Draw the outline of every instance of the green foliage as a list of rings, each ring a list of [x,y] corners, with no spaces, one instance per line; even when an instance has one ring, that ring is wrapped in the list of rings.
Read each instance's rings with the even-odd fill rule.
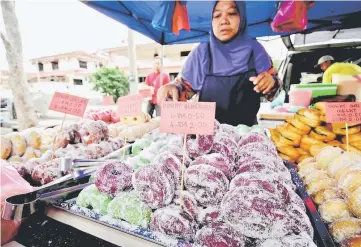
[[[106,95],[113,96],[115,103],[119,97],[127,95],[129,92],[129,84],[127,78],[123,72],[119,71],[119,67],[111,68],[102,67],[95,72],[92,76],[91,82],[94,86],[94,90],[101,92]]]

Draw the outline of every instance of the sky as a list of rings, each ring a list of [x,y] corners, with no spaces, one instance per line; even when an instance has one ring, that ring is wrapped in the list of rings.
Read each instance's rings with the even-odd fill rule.
[[[16,0],[16,11],[22,37],[24,62],[25,72],[35,72],[30,64],[29,60],[38,57],[54,55],[59,53],[68,52],[79,50],[84,51],[93,52],[99,49],[121,46],[122,42],[127,41],[127,27],[98,12],[76,0]],[[280,44],[276,42],[276,50],[273,41],[271,45],[268,41],[265,45],[271,56],[279,56]],[[7,63],[5,53],[5,49],[2,42],[0,42],[0,69],[7,69]],[[150,39],[136,32],[135,37],[136,43],[145,43],[152,42]],[[4,30],[4,25],[1,10],[0,13],[0,30]]]
[[[78,50],[93,52],[98,49],[121,46],[122,41],[126,41],[127,37],[127,27],[98,12],[76,0],[16,0],[16,11],[22,37],[23,49],[23,53],[25,62],[33,58]],[[5,49],[2,42],[0,42],[0,69],[8,68],[5,53]],[[151,40],[140,34],[136,33],[135,38],[137,43],[144,43],[151,42]],[[0,28],[3,32],[4,26],[2,14],[0,11]],[[29,70],[29,64],[25,64],[25,69]]]

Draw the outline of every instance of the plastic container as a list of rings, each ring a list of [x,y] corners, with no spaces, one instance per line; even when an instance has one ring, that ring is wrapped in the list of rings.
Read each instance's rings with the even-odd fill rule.
[[[300,90],[311,90],[312,92],[312,98],[323,96],[332,96],[336,95],[337,91],[337,85],[333,84],[313,83],[311,84],[307,84],[303,85],[299,84],[291,85],[291,90],[289,91]]]
[[[310,90],[293,90],[289,92],[289,103],[291,106],[295,106],[308,107],[310,104],[312,96],[312,91]]]

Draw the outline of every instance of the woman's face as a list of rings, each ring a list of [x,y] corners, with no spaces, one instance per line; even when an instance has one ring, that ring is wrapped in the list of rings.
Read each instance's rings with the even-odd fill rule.
[[[219,1],[216,5],[214,9],[212,20],[212,26],[214,35],[221,41],[227,41],[233,38],[237,33],[239,29],[240,21],[240,16],[234,1]]]

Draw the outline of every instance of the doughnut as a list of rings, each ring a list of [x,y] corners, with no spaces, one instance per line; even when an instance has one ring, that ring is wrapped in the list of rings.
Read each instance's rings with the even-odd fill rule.
[[[39,133],[33,129],[29,129],[24,131],[24,134],[27,145],[35,149],[40,149],[41,143],[41,137]]]
[[[82,190],[79,194],[76,199],[76,204],[81,207],[88,208],[92,205],[92,198],[96,195],[97,195],[101,194],[95,185],[96,184],[91,184]]]
[[[9,138],[5,137],[6,136],[2,136],[0,137],[1,143],[1,147],[0,145],[1,151],[1,159],[7,159],[10,155],[12,148],[12,144]]]
[[[360,247],[361,245],[361,235],[357,235],[357,236],[352,237],[349,239],[345,241],[341,244],[341,247]]]
[[[20,176],[24,178],[29,176],[30,175],[31,177],[31,173],[34,168],[34,167],[28,165],[23,163],[24,162],[11,162],[10,165],[15,168],[20,175]],[[37,163],[38,166],[41,163]]]
[[[293,232],[293,233],[298,234],[305,232],[307,233],[309,237],[313,239],[314,235],[314,230],[312,225],[306,212],[300,207],[296,205],[292,205],[288,211],[290,215],[291,220],[291,225]]]
[[[221,171],[226,175],[226,177],[230,179],[233,175],[233,169],[235,168],[235,164],[223,155],[218,153],[211,153],[213,154],[204,155],[197,158],[190,164],[190,166],[202,164],[208,165],[217,168]]]
[[[304,176],[303,179],[304,184],[306,184],[306,185],[315,180],[318,180],[326,178],[330,178],[327,172],[323,170],[316,170]]]
[[[161,154],[156,156],[151,163],[157,166],[161,167],[165,169],[164,171],[170,174],[170,182],[174,182],[175,188],[179,188],[181,184],[181,172],[182,164],[181,162],[176,156],[169,152],[164,152]]]
[[[151,145],[151,141],[147,139],[140,139],[136,141],[132,146],[132,154],[137,155],[145,148],[150,146]]]
[[[348,151],[356,154],[361,155],[361,150],[360,150],[356,148],[351,145],[350,144],[347,148],[347,144],[343,144],[340,146],[344,151]]]
[[[347,218],[351,217],[351,214],[348,208],[348,206],[346,202],[342,199],[330,199],[321,204],[319,208],[319,212],[322,219],[324,221],[327,223],[331,223],[341,219]]]
[[[261,240],[257,247],[317,247],[316,245],[310,237],[304,232],[300,233],[302,234],[296,235],[288,235],[281,238],[269,238],[265,240]]]
[[[238,144],[234,141],[233,140],[229,135],[224,132],[218,133],[215,137],[214,143],[220,143],[225,145],[231,152],[234,155],[238,153]]]
[[[24,161],[27,161],[33,158],[39,158],[41,156],[41,152],[38,150],[33,149],[35,148],[29,147],[25,150],[25,151],[24,155],[22,157]]]
[[[221,211],[224,222],[229,224],[236,228],[240,233],[248,237],[259,239],[262,238],[277,237],[281,237],[291,232],[289,224],[282,224],[288,216],[286,205],[273,194],[266,190],[245,186],[243,186],[227,192],[224,196],[221,203]]]
[[[270,179],[267,178],[262,180],[257,178],[256,176],[248,176],[244,174],[240,174],[235,177],[232,180],[230,184],[230,190],[233,190],[239,187],[245,187],[245,186],[259,189],[260,190],[264,190],[275,195],[275,196],[285,204],[289,204],[291,200],[290,197],[289,193],[286,187],[274,180]]]
[[[229,182],[227,178],[222,171],[214,167],[204,164],[199,165],[193,165],[186,169],[185,174],[184,183],[186,188],[194,197],[200,205],[207,207],[207,206],[216,205],[221,201],[223,196],[228,189]]]
[[[300,148],[296,148],[297,152],[302,156],[303,155],[310,155],[308,151],[307,153],[307,151]]]
[[[213,136],[209,135],[188,135],[186,145],[188,153],[190,157],[195,158],[205,154],[209,153],[212,149],[214,138]]]
[[[299,146],[301,141],[302,136],[299,134],[295,132],[293,132],[289,130],[285,127],[281,126],[279,126],[276,128],[283,137],[291,141],[292,141],[293,145],[295,146]]]
[[[169,152],[176,156],[182,163],[183,161],[184,155],[186,155],[185,158],[185,165],[188,166],[191,162],[191,160],[188,153],[187,152],[185,153],[183,148],[172,145],[169,145],[164,147],[159,151],[159,155],[160,155],[164,152]]]
[[[311,131],[311,127],[300,121],[299,119],[295,118],[290,118],[292,119],[288,121],[286,121],[290,124],[301,131],[302,131],[303,134],[306,135]]]
[[[223,221],[222,220],[221,214],[219,206],[211,206],[206,208],[198,210],[197,219],[198,223],[203,226],[208,225],[212,223],[219,222]]]
[[[341,199],[340,193],[338,189],[334,188],[328,188],[321,190],[314,195],[313,200],[317,205],[320,205],[329,200],[334,199]]]
[[[104,136],[103,135],[103,128],[99,121],[95,121],[89,120],[82,125],[79,131],[82,141],[84,145],[87,145],[100,142]]]
[[[266,137],[264,135],[254,132],[250,132],[252,133],[248,133],[241,136],[239,141],[238,142],[238,146],[241,147],[250,143],[261,142],[266,142],[268,141]]]
[[[79,132],[79,125],[77,124],[71,124],[63,127],[62,131],[60,133],[59,132],[55,138],[56,142],[56,146],[59,147],[65,148],[69,144],[76,144],[81,142],[81,135]],[[61,129],[57,130],[60,131],[60,130]]]
[[[344,193],[347,195],[353,192],[360,187],[361,187],[361,164],[359,164],[359,167],[354,167],[356,168],[351,169],[342,175],[338,181],[339,181],[339,185]]]
[[[106,141],[102,141],[99,143],[99,147],[104,151],[104,156],[105,156],[111,153],[112,151],[113,153],[113,148],[110,142]]]
[[[317,170],[316,165],[317,165],[316,162],[311,162],[309,163],[305,163],[301,165],[299,165],[297,166],[298,170],[298,175],[299,173],[300,177],[304,177],[309,174]]]
[[[331,141],[335,139],[336,138],[336,134],[335,134],[331,131],[326,128],[327,127],[322,126],[318,126],[312,130],[309,135],[309,137],[314,138],[321,141]]]
[[[111,143],[112,149],[113,150],[115,151],[121,149],[125,144],[124,140],[123,140],[120,138],[110,138],[109,141],[110,145]]]
[[[22,156],[25,152],[27,146],[26,143],[25,138],[21,135],[17,133],[12,133],[5,136],[6,137],[11,141],[11,145],[12,147],[10,156],[19,155],[17,156]]]
[[[320,114],[321,115],[325,115],[326,113],[326,102],[316,102],[318,103],[314,104],[313,109],[318,110]]]
[[[323,170],[327,170],[328,166],[332,161],[340,156],[343,152],[343,151],[341,148],[329,146],[324,148],[319,151],[315,158],[316,158],[317,168]]]
[[[53,128],[48,128],[41,132],[41,145],[47,146],[48,145],[52,145],[54,144],[54,140],[57,134],[57,131]]]
[[[233,126],[228,124],[221,124],[221,128],[222,132],[226,132],[233,140],[233,141],[238,142],[238,141],[240,137],[237,131],[236,127]],[[216,131],[215,129],[215,134],[216,132]],[[216,127],[214,128],[216,129]]]
[[[197,201],[195,199],[192,194],[191,194],[187,191],[182,190],[182,209],[191,216],[192,216],[195,220],[198,213]],[[180,191],[176,191],[175,194],[175,196],[173,200],[174,205],[180,206]]]
[[[196,221],[189,215],[185,212],[178,206],[172,205],[156,210],[153,214],[151,219],[150,228],[152,231],[156,231],[160,232],[169,236],[188,241],[192,241],[194,238],[198,228]]]
[[[305,135],[309,134],[309,131],[307,129],[305,130],[300,129],[296,128],[293,124],[289,123],[285,123],[284,126],[288,131],[295,133],[302,136]]]
[[[331,224],[329,228],[330,229],[330,233],[333,238],[335,242],[340,243],[355,236],[355,235],[360,234],[361,230],[361,219],[357,219],[352,217],[351,218],[347,218],[339,220]]]
[[[259,160],[246,160],[248,161],[244,162],[245,164],[241,164],[237,169],[235,173],[235,176],[239,174],[246,173],[261,173],[268,176],[273,174],[276,175],[276,174],[280,175],[285,173],[288,171],[284,171],[280,169],[276,166],[270,165],[266,165],[262,162]],[[242,163],[242,159],[241,162]]]
[[[325,189],[334,187],[337,185],[337,181],[333,179],[325,178],[326,179],[314,180],[307,184],[306,189],[309,195],[311,195],[311,196],[315,194],[319,191]]]
[[[218,223],[213,223],[208,226],[206,226],[196,232],[195,243],[205,247],[221,247],[225,246],[234,247],[244,247],[246,243],[244,236],[239,233],[229,225],[225,223],[217,222]]]
[[[109,130],[107,124],[103,121],[99,120],[96,122],[100,125],[101,133],[102,137],[101,138],[102,141],[106,141],[108,140],[110,136],[109,134]]]
[[[316,110],[304,108],[298,110],[296,114],[293,116],[305,124],[311,127],[316,127],[320,125],[320,115],[318,111]]]
[[[272,143],[262,142],[256,142],[254,143],[250,143],[242,146],[241,152],[258,152],[262,151],[274,156],[277,157],[278,155],[277,151],[275,147]]]
[[[146,203],[153,209],[160,208],[172,202],[174,195],[175,181],[170,181],[164,171],[159,167],[155,165],[148,165],[140,168],[133,173],[132,182],[135,191],[138,195],[141,200]]]
[[[232,163],[235,159],[235,157],[232,152],[230,148],[224,144],[220,143],[214,143],[211,150],[211,153],[215,153],[223,155],[225,157],[227,157]]]
[[[349,206],[350,210],[356,217],[361,218],[361,187],[360,187],[352,193],[349,199]]]
[[[333,123],[332,126],[332,130],[335,134],[342,135],[346,135],[346,128],[344,124],[341,124],[343,125]],[[359,133],[361,129],[361,126],[359,125],[357,125],[353,126],[349,125],[348,128],[348,133],[349,135],[353,135]]]
[[[92,143],[94,144],[91,144],[87,146],[89,151],[90,152],[96,155],[94,156],[97,158],[99,158],[104,157],[106,154],[105,150],[98,144]]]
[[[344,169],[348,167],[356,164],[360,162],[361,162],[361,156],[358,155],[353,153],[347,152],[345,152],[342,154],[337,158],[329,164],[328,169],[329,174],[333,177],[338,180],[339,178],[342,174]]]
[[[291,146],[277,146],[277,150],[281,153],[289,157],[293,160],[297,160],[300,156],[300,155],[296,148],[295,148]]]
[[[33,181],[41,184],[44,185],[53,181],[63,176],[62,175],[60,168],[60,159],[54,159],[41,164],[36,166],[32,172],[32,177]]]
[[[307,158],[303,160],[300,162],[299,161],[298,167],[300,167],[304,164],[312,163],[316,162],[316,161],[314,157],[309,157],[311,158]]]
[[[323,144],[314,144],[310,146],[309,151],[311,155],[316,156],[317,156],[320,151],[326,147],[327,147],[327,144],[321,143]]]
[[[301,140],[301,144],[300,147],[305,150],[309,152],[310,146],[318,144],[320,145],[324,144],[324,143],[316,139],[312,138],[308,136],[303,136]]]
[[[123,191],[128,188],[132,186],[132,174],[133,170],[129,166],[124,163],[120,161],[108,161],[102,165],[96,173],[95,178],[95,184],[99,191],[109,196],[114,197],[121,191]]]
[[[116,219],[121,219],[132,224],[145,228],[149,226],[151,218],[152,212],[150,208],[137,197],[134,193],[130,192],[120,192],[108,205],[107,211],[109,216]]]
[[[309,154],[303,154],[305,155],[301,155],[297,160],[297,163],[300,163],[305,160],[311,158],[312,158],[314,157]],[[300,150],[302,150],[301,148]]]

